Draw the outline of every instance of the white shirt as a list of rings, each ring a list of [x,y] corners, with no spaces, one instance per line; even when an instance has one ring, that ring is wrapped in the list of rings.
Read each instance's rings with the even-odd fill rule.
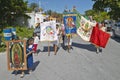
[[[34,44],[38,44],[39,40],[39,37],[37,36],[35,37],[34,38]]]

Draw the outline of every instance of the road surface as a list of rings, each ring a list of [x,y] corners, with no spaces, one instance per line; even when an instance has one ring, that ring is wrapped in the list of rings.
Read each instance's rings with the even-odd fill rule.
[[[73,50],[70,51],[70,54],[61,47],[59,49],[56,56],[55,54],[54,56],[54,52],[52,48],[52,44],[50,44],[51,48],[50,46],[51,53],[50,51],[50,56],[48,56],[47,47],[48,43],[47,42],[43,42],[39,44],[38,49],[40,49],[42,50],[43,45],[45,49],[43,52],[39,52],[38,56],[34,55],[34,69],[32,73],[30,74],[25,74],[24,78],[20,78],[20,74],[16,75],[15,76],[14,71],[8,71],[7,69],[7,65],[6,52],[4,53],[0,53],[0,80],[120,80],[120,41],[117,39],[110,39],[105,49],[103,49],[103,52],[98,54],[96,54],[95,49],[95,47],[88,42],[83,41],[80,37],[74,37],[73,40]]]

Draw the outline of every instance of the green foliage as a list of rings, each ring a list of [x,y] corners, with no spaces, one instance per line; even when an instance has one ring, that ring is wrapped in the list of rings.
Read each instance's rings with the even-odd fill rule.
[[[28,38],[32,37],[34,29],[33,28],[21,27],[18,26],[14,27],[15,29],[16,27],[16,35],[21,39]],[[2,41],[0,45],[0,52],[4,52],[6,49],[4,48],[6,48],[4,36],[3,38],[3,32],[0,32],[0,34],[2,37]],[[12,26],[8,26],[10,27],[5,27],[8,28],[13,28]]]
[[[94,10],[87,10],[86,12],[85,10],[85,15],[88,16],[94,16],[95,13],[96,15],[96,11]]]
[[[28,38],[32,37],[33,33],[33,30],[35,29],[31,28],[21,27],[16,27],[16,30],[17,36],[23,39],[24,38]]]
[[[97,11],[93,10],[89,10],[85,12],[85,15],[90,16],[92,16],[94,20],[98,21],[96,22],[101,22],[105,20],[109,20],[110,18],[110,17],[107,12],[103,11]]]
[[[26,2],[23,0],[0,0],[0,12],[1,10],[0,14],[1,18],[0,16],[0,22],[1,20],[0,24],[5,25],[9,24],[7,25],[13,25],[13,20],[14,22],[17,17],[25,15],[25,11],[27,10],[27,2]]]
[[[32,11],[34,11],[36,7],[37,8],[40,6],[36,3],[31,3],[29,7],[29,9],[30,7]]]
[[[0,52],[4,52],[6,49],[5,41],[4,43],[3,41],[0,45]]]
[[[109,20],[110,18],[109,14],[108,16],[106,12],[99,12],[99,13],[94,15],[94,17],[93,17],[96,21],[101,22],[105,20]]]
[[[62,14],[61,13],[57,13],[57,12],[50,10],[49,10],[45,11],[46,16],[47,15],[51,15],[49,16],[56,18],[57,22],[62,22]]]
[[[102,12],[101,11],[103,12],[104,11],[108,12],[108,15],[110,15],[111,19],[118,20],[120,17],[120,0],[91,0],[94,1],[93,9],[96,11]]]

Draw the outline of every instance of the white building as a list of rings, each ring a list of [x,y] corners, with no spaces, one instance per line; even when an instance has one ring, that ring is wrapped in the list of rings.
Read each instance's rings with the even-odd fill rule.
[[[31,27],[29,28],[33,27],[34,28],[36,23],[40,23],[44,21],[44,20],[48,17],[40,12],[36,12],[38,13],[31,12],[33,13],[25,13],[32,18],[28,19],[28,27]]]
[[[31,17],[27,19],[26,19],[23,17],[19,17],[16,21],[16,23],[17,25],[26,26],[30,28],[35,28],[35,24],[39,22],[43,22],[48,16],[43,14],[40,12],[35,12],[37,13],[33,12],[31,13],[25,13],[29,16]]]

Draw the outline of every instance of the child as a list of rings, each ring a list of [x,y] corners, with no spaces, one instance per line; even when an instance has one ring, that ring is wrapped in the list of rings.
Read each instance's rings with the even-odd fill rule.
[[[40,40],[40,35],[41,31],[40,27],[40,23],[36,23],[35,30],[34,28],[34,33],[36,33],[36,34],[39,38]]]
[[[105,32],[106,30],[106,29],[104,25],[105,24],[97,23],[95,27],[97,27],[95,28],[101,30]],[[99,31],[96,31],[95,35],[94,33],[95,37],[94,40],[98,41],[100,44],[100,36],[99,38],[100,34]],[[102,52],[102,47],[98,46],[99,45],[94,44],[96,48],[96,53],[98,53]]]
[[[27,67],[29,71],[29,73],[31,73],[33,65],[33,57],[32,53],[34,52],[33,47],[34,40],[35,39],[31,38],[29,40],[28,38],[26,50],[27,56],[26,54],[27,60]],[[25,77],[24,76],[24,71],[22,71],[21,78]]]
[[[66,34],[65,38],[64,43],[66,47],[66,48],[70,54],[70,49],[72,49],[71,44],[72,46],[72,35],[70,34]]]
[[[54,51],[54,55],[58,54],[57,53],[58,46],[59,42],[59,36],[60,30],[59,29],[59,25],[56,25],[56,29],[58,40],[52,42],[53,44]]]
[[[38,44],[39,42],[39,38],[35,32],[33,35],[34,41],[34,45],[33,43],[34,48],[33,49],[36,54]]]
[[[106,28],[103,22],[98,25],[100,30],[101,30],[105,32],[106,32]],[[96,46],[96,53],[102,52],[102,47],[98,46]]]

